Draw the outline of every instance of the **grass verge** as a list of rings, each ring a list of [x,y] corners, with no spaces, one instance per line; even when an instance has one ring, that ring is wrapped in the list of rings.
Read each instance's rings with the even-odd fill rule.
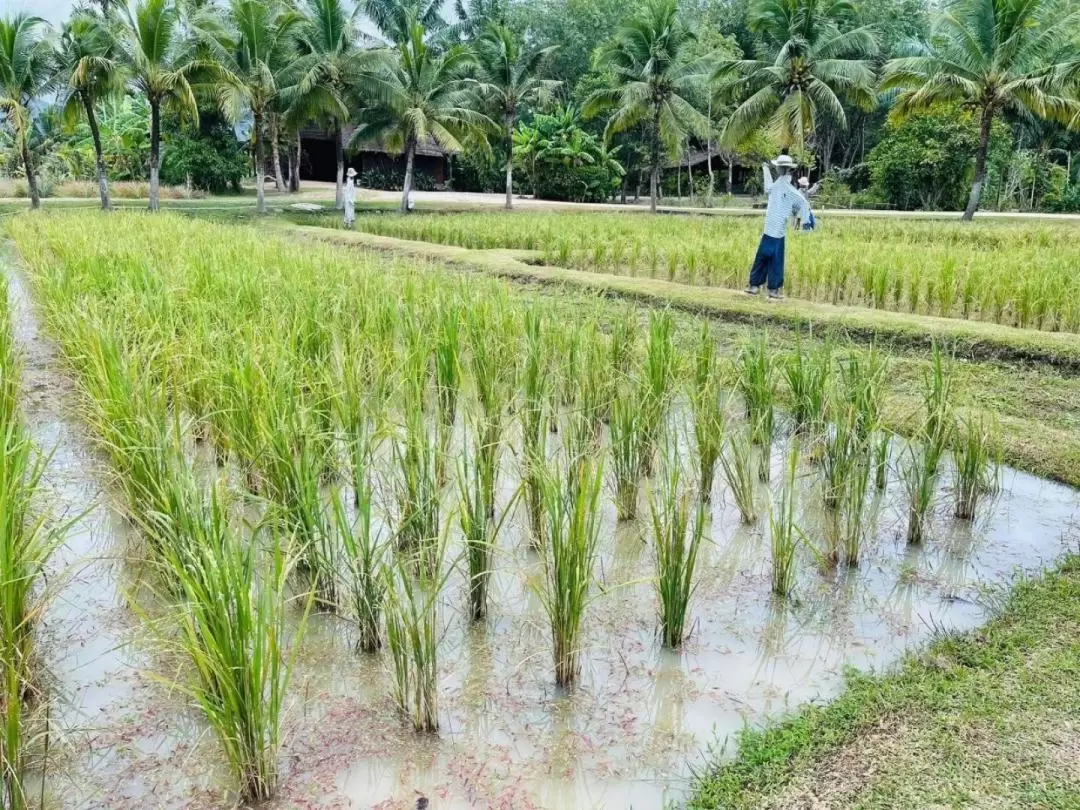
[[[1080,771],[1075,767],[1080,749],[1080,724],[1074,710],[1080,703],[1080,556],[1072,555],[1053,574],[1017,585],[1000,616],[983,627],[959,636],[941,638],[922,654],[909,656],[896,671],[879,678],[851,671],[844,695],[826,706],[808,706],[793,717],[764,730],[746,730],[741,734],[736,758],[701,775],[689,808],[765,808],[826,807],[893,808],[960,807],[1077,807],[1080,801]]]

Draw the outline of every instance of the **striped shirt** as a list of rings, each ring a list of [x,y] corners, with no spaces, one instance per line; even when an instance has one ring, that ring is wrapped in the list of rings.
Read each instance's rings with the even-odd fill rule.
[[[790,182],[790,176],[784,174],[773,181],[767,164],[763,164],[764,182],[764,189],[768,197],[764,228],[764,234],[777,239],[784,238],[789,217],[794,216],[804,220],[809,218],[809,205],[806,199]]]

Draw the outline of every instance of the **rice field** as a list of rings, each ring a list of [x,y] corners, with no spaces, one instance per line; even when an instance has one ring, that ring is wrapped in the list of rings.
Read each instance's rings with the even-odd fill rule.
[[[777,350],[764,332],[728,355],[705,324],[598,299],[537,294],[486,277],[268,236],[259,230],[164,216],[79,214],[16,217],[9,225],[44,322],[77,386],[78,415],[106,479],[106,495],[129,545],[121,566],[150,684],[118,694],[115,705],[145,707],[123,744],[100,759],[69,749],[41,783],[56,807],[222,806],[270,801],[282,807],[354,803],[382,808],[414,806],[420,794],[444,807],[662,807],[681,796],[700,749],[802,702],[836,694],[844,666],[885,666],[936,630],[972,627],[985,617],[987,590],[1055,555],[1074,504],[1072,491],[1002,467],[996,425],[954,412],[951,357],[935,350],[911,440],[889,433],[881,416],[889,384],[888,356],[833,347]],[[90,764],[73,779],[63,762]],[[72,694],[89,687],[68,671]]]
[[[870,218],[831,218],[824,212],[815,234],[788,233],[785,289],[789,295],[820,301],[955,318],[974,319],[1027,328],[1073,332],[1080,331],[1080,284],[1074,271],[1080,260],[1080,232],[1074,224],[968,223]],[[402,215],[387,213],[360,214],[356,229],[395,238],[441,243],[476,249],[507,248],[534,251],[536,262],[585,270],[662,279],[689,284],[740,288],[745,285],[761,229],[760,217],[686,216],[645,217],[629,214],[524,212]],[[324,224],[341,227],[338,217],[325,217]]]

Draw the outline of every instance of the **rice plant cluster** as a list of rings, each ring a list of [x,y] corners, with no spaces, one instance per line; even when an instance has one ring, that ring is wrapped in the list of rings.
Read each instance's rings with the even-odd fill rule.
[[[788,239],[786,291],[791,295],[814,300],[949,317],[982,320],[1028,328],[1080,332],[1080,282],[1071,270],[1080,260],[1076,226],[1069,224],[958,223],[927,221],[853,220],[824,214],[815,235]],[[646,218],[629,214],[530,212],[514,214],[464,213],[417,216],[371,213],[358,217],[355,228],[380,235],[482,249],[507,248],[537,251],[544,264],[735,289],[744,285],[760,232],[758,217],[711,216]],[[340,225],[339,219],[327,219],[325,224]]]
[[[14,338],[7,283],[0,283],[0,466],[0,807],[16,810],[28,807],[27,778],[39,764],[37,756],[47,744],[48,727],[43,708],[47,702],[36,644],[36,632],[48,595],[45,581],[49,559],[63,540],[65,527],[52,521],[41,502],[42,477],[47,459],[33,442],[19,408],[20,364]]]
[[[647,502],[642,531],[653,552],[658,634],[664,646],[680,647],[691,634],[700,555],[709,539],[710,504],[733,499],[744,522],[770,532],[775,594],[786,597],[799,588],[801,561],[818,558],[832,565],[859,565],[872,470],[888,479],[891,441],[882,417],[888,367],[876,351],[843,356],[829,347],[776,351],[764,333],[728,357],[720,355],[707,326],[682,324],[669,312],[518,291],[501,281],[357,254],[320,244],[289,244],[257,230],[162,216],[78,214],[14,219],[10,229],[28,264],[49,325],[82,386],[85,415],[110,465],[124,514],[139,531],[155,577],[155,603],[144,610],[191,666],[182,686],[207,716],[245,801],[264,800],[276,791],[283,710],[309,610],[335,614],[354,628],[357,655],[380,656],[392,675],[394,699],[404,721],[421,733],[439,730],[440,639],[450,610],[462,612],[480,633],[500,605],[491,584],[510,543],[528,543],[537,554],[537,597],[549,624],[552,680],[569,689],[582,679],[591,604],[605,595],[596,583],[606,507],[627,521]],[[947,357],[939,351],[928,373],[924,428],[957,453],[957,514],[973,512],[993,482],[992,425],[970,420],[956,432]],[[820,483],[825,506],[837,515],[835,538],[810,537],[797,523],[804,479]],[[780,482],[768,484],[781,437],[789,446]],[[931,506],[918,502],[922,538],[934,524]],[[926,462],[922,443],[914,442],[910,455]],[[460,605],[447,582],[463,582]]]

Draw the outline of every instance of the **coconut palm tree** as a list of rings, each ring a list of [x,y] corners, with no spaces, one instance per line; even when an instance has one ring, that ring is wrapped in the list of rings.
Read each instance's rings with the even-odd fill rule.
[[[505,178],[505,209],[512,209],[513,179],[514,130],[521,104],[545,90],[553,89],[558,83],[539,79],[538,73],[543,62],[555,48],[551,47],[527,53],[523,52],[518,38],[504,26],[492,25],[475,42],[476,72],[482,97],[498,109],[502,119],[504,143],[506,149]]]
[[[371,105],[364,113],[352,139],[353,146],[372,138],[384,141],[388,147],[404,154],[406,165],[400,211],[407,213],[414,172],[414,162],[417,146],[429,138],[447,150],[461,150],[460,138],[472,133],[497,130],[497,125],[487,116],[476,109],[477,83],[465,74],[475,64],[471,50],[459,45],[442,51],[427,42],[425,28],[410,13],[409,36],[393,49],[394,58],[383,67],[368,74],[365,80],[366,92]]]
[[[841,24],[855,12],[851,0],[758,0],[749,19],[750,27],[772,45],[773,56],[765,59],[729,59],[718,62],[714,75],[719,100],[737,103],[721,133],[721,142],[732,148],[762,127],[785,148],[804,151],[816,130],[823,122],[842,130],[848,126],[843,101],[870,110],[876,102],[873,72],[867,60],[877,51],[876,37],[870,26],[841,31]]]
[[[88,123],[95,151],[97,179],[102,210],[110,210],[108,182],[101,137],[95,107],[98,101],[122,92],[124,80],[116,55],[116,43],[104,17],[81,12],[70,19],[63,27],[57,52],[60,89],[64,119],[69,125],[83,117]]]
[[[29,143],[32,125],[30,103],[41,94],[49,79],[52,66],[52,53],[46,37],[47,25],[43,19],[19,13],[13,17],[0,19],[0,109],[11,132],[14,145],[24,166],[32,207],[36,209],[40,207],[40,195]]]
[[[343,190],[345,168],[343,131],[350,118],[350,103],[363,76],[376,67],[382,56],[380,52],[360,49],[359,8],[349,11],[342,0],[301,0],[300,9],[303,19],[297,30],[298,55],[282,78],[281,98],[286,107],[286,115],[297,129],[310,120],[327,123],[335,138],[337,165],[336,182],[336,205],[339,209],[344,207]]]
[[[253,119],[252,135],[256,158],[257,211],[265,214],[265,152],[264,127],[268,114],[275,114],[273,106],[278,97],[281,77],[289,66],[295,43],[293,33],[303,19],[283,3],[272,0],[231,0],[227,13],[227,21],[235,38],[233,55],[220,88],[226,114],[236,123],[249,111]]]
[[[882,88],[901,90],[892,109],[897,118],[942,102],[959,103],[977,112],[979,119],[979,144],[976,153],[974,179],[963,219],[971,221],[977,209],[985,179],[992,121],[999,115],[1009,111],[1023,118],[1041,118],[1075,125],[1080,122],[1080,103],[1064,84],[1065,75],[1075,63],[1075,36],[1080,9],[1065,7],[1051,0],[952,0],[938,16],[928,42],[917,47],[915,54],[886,63]]]
[[[453,35],[442,14],[443,0],[360,0],[358,4],[377,29],[386,43],[398,45],[407,41],[411,35],[411,27],[414,22],[422,26],[428,39],[438,36],[442,38]]]
[[[584,104],[583,112],[587,118],[606,110],[615,109],[606,127],[606,136],[625,131],[641,124],[645,126],[650,146],[650,209],[656,213],[659,191],[659,178],[662,156],[676,154],[688,135],[707,137],[709,126],[708,119],[696,109],[689,99],[702,84],[711,60],[709,55],[692,57],[691,47],[697,37],[679,18],[677,0],[648,0],[641,10],[619,28],[613,39],[599,49],[595,61],[597,69],[610,76],[610,86],[593,91]]]
[[[179,0],[135,0],[133,7],[123,7],[116,45],[117,60],[126,74],[129,86],[147,99],[150,109],[150,188],[149,210],[157,211],[160,205],[159,180],[162,108],[174,110],[183,117],[198,119],[198,109],[192,84],[198,71],[210,65],[199,53],[202,31],[200,24],[205,21],[206,9],[193,10],[193,17],[184,19]]]

